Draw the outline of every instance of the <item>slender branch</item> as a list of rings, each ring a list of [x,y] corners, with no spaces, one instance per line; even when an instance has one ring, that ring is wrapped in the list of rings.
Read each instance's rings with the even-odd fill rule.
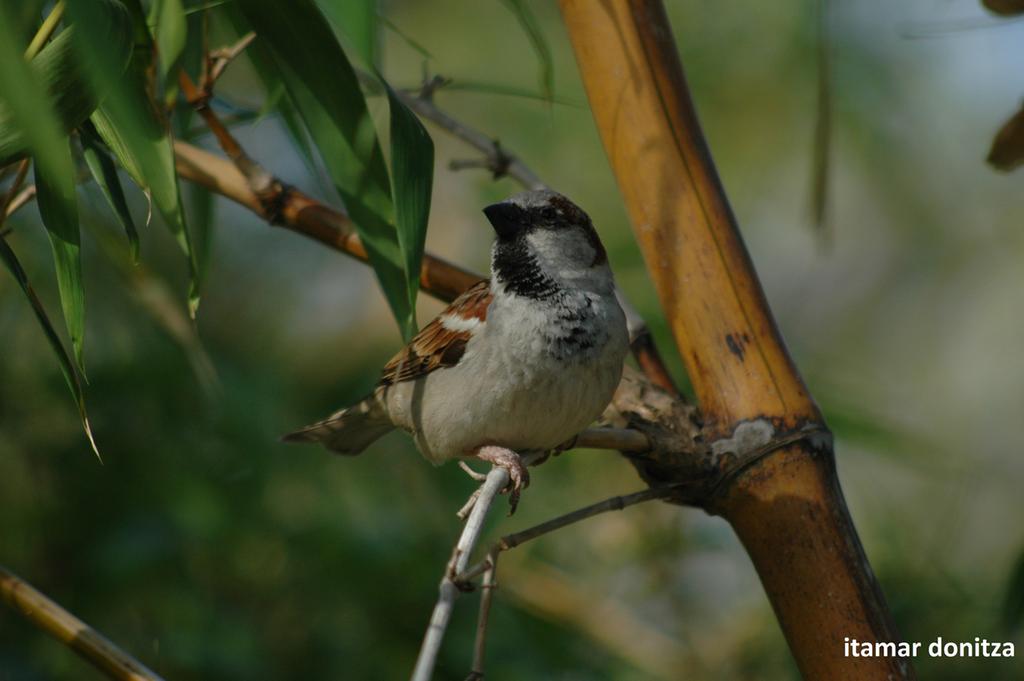
[[[4,219],[8,218],[32,200],[36,195],[37,192],[35,184],[23,188],[9,203],[4,214]]]
[[[630,348],[641,369],[656,385],[669,391],[678,396],[681,395],[658,350],[651,333],[644,319],[617,285],[614,293],[626,317],[630,343]]]
[[[567,526],[605,512],[621,510],[640,503],[668,497],[677,493],[682,484],[674,484],[661,487],[652,487],[626,495],[615,496],[576,510],[519,532],[504,536],[498,543],[499,550],[504,551],[514,548],[526,542]]]
[[[14,610],[73,650],[111,678],[126,681],[162,681],[159,676],[49,598],[15,575],[0,566],[0,597]]]
[[[490,610],[494,591],[497,587],[496,582],[496,574],[499,551],[493,547],[488,556],[489,567],[485,570],[481,584],[481,597],[471,672],[465,681],[481,681],[484,677],[483,669],[486,647],[486,641]]]
[[[497,495],[509,482],[509,474],[506,469],[494,467],[487,476],[457,543],[450,561],[439,586],[439,597],[431,616],[412,676],[410,681],[430,681],[459,590],[453,577],[466,569],[470,555],[478,540],[488,511]]]
[[[480,494],[481,490],[479,487],[478,489],[474,491],[456,514],[458,518],[464,521],[472,510]]]
[[[204,63],[205,70],[203,82],[203,86],[206,91],[212,93],[212,88],[229,64],[243,52],[256,38],[256,32],[249,32],[237,41],[234,45],[218,49],[208,53]]]
[[[516,533],[506,535],[497,541],[486,559],[459,573],[454,578],[456,585],[464,588],[476,577],[495,567],[497,553],[509,550],[531,540],[565,527],[608,511],[617,511],[647,501],[666,498],[677,494],[684,484],[679,483],[660,487],[651,487],[631,494],[612,497],[549,520]]]
[[[432,95],[439,77],[435,77],[426,83],[418,96],[399,91],[398,95],[404,104],[421,116],[432,122],[454,136],[464,141],[484,154],[487,161],[485,166],[494,173],[496,178],[507,176],[515,180],[528,189],[539,189],[547,186],[540,178],[515,155],[502,147],[498,141],[454,118],[437,107],[432,100]]]
[[[246,154],[244,150],[227,128],[209,106],[209,101],[212,96],[212,82],[207,75],[208,81],[203,89],[198,89],[186,72],[182,68],[179,72],[179,84],[186,99],[200,115],[217,139],[220,146],[246,179],[249,187],[260,200],[261,204],[265,204],[271,193],[282,191],[283,187],[275,186],[276,179],[258,163]]]
[[[465,472],[473,479],[479,482],[483,482],[486,478],[486,474],[480,473],[474,470],[464,461],[460,460],[458,463],[459,467]]]
[[[466,570],[470,556],[479,540],[486,516],[498,494],[509,484],[510,476],[506,468],[492,467],[483,484],[471,495],[472,508],[458,540],[439,586],[439,596],[431,617],[410,681],[429,681],[450,619],[455,600],[461,590],[454,577]],[[523,464],[530,467],[547,459],[547,452],[528,452],[521,455]]]

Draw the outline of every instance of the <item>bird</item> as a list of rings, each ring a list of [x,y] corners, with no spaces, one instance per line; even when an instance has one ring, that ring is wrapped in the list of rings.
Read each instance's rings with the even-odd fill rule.
[[[553,450],[569,441],[601,415],[619,384],[629,344],[626,319],[616,297],[614,280],[605,249],[589,216],[568,198],[550,189],[536,189],[516,194],[482,210],[496,234],[491,250],[491,279],[478,282],[460,295],[385,365],[375,389],[366,399],[281,438],[288,442],[316,442],[341,455],[356,455],[394,428],[408,432],[425,458],[436,465],[452,459],[477,459],[508,470],[511,514],[530,478],[519,453]]]

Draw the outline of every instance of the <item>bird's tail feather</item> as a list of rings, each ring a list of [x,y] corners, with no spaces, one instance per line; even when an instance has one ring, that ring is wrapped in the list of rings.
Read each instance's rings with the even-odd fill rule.
[[[320,421],[285,435],[280,439],[284,442],[319,442],[330,450],[343,455],[357,455],[372,443],[393,429],[393,425],[384,413],[375,397],[371,396],[356,405],[343,409]]]

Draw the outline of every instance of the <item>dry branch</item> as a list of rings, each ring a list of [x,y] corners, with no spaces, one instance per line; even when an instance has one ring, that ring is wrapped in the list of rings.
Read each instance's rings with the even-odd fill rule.
[[[103,636],[17,576],[0,566],[0,595],[11,608],[73,650],[111,678],[123,681],[162,681],[159,676],[119,648]]]
[[[366,252],[347,215],[324,204],[296,189],[280,182],[281,190],[264,205],[250,187],[246,177],[228,160],[188,143],[176,141],[174,145],[177,171],[180,177],[245,206],[272,224],[289,229],[364,262],[367,258]],[[471,285],[481,280],[480,276],[427,253],[424,257],[421,272],[421,287],[427,292],[445,301],[451,301]]]

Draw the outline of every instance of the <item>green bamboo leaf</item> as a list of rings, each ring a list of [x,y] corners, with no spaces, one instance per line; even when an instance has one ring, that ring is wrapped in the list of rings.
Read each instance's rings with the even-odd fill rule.
[[[139,236],[128,206],[117,172],[116,166],[107,154],[94,127],[89,121],[80,128],[84,159],[94,179],[125,232],[130,245],[132,261],[137,264],[139,260]]]
[[[10,2],[6,3],[7,18],[10,22],[8,28],[16,38],[16,45],[28,45],[39,25],[39,18],[43,10],[44,0],[22,0],[18,2]]]
[[[209,44],[208,27],[209,19],[206,13],[190,13],[186,10],[184,14],[186,24],[185,31],[186,39],[179,62],[181,70],[190,75],[194,80],[198,79],[204,65],[206,50]],[[182,98],[174,109],[172,118],[175,136],[182,139],[187,139],[195,113],[194,107]],[[177,84],[177,79],[173,78],[173,83]]]
[[[376,0],[318,0],[318,4],[325,15],[342,34],[344,38],[367,67],[373,67],[377,63],[379,51],[378,18]]]
[[[391,174],[393,181],[398,242],[402,253],[409,303],[410,317],[405,325],[411,329],[410,334],[415,332],[415,302],[419,287],[419,275],[424,249],[431,199],[434,159],[434,146],[430,136],[417,117],[402,102],[389,85],[381,78],[387,91],[390,113]]]
[[[553,61],[550,47],[541,29],[540,24],[525,0],[501,0],[516,18],[525,32],[535,52],[539,62],[538,78],[541,90],[545,98],[550,101],[554,93],[554,72]]]
[[[273,111],[278,115],[293,145],[298,151],[308,173],[319,180],[321,175],[317,165],[314,149],[301,117],[276,68],[271,59],[267,49],[258,41],[246,50],[245,54],[262,84],[265,93],[264,102],[257,115],[256,124]],[[227,15],[235,30],[235,40],[239,39],[251,29],[243,14],[233,8],[229,8]]]
[[[190,273],[189,308],[193,316],[198,306],[200,283],[196,261],[182,205],[175,167],[172,141],[165,122],[150,95],[152,84],[148,76],[153,66],[153,44],[138,0],[125,0],[123,7],[127,8],[133,30],[134,47],[127,71],[121,76],[116,74],[114,66],[101,41],[96,38],[95,25],[107,6],[117,3],[112,0],[76,0],[68,5],[68,15],[74,25],[81,28],[75,40],[83,67],[98,87],[110,91],[91,119],[98,133],[135,182],[145,189],[187,258]]]
[[[80,379],[71,360],[28,279],[26,274],[12,249],[2,235],[0,235],[0,259],[19,285],[32,308],[45,335],[58,360],[63,375],[77,406],[84,431],[96,456],[101,458],[93,437],[87,413]]]
[[[52,177],[63,177],[72,171],[63,127],[55,113],[40,74],[27,63],[21,53],[22,47],[18,37],[12,34],[13,22],[9,19],[6,3],[0,3],[0,110],[0,124],[5,141],[3,145],[4,158],[0,161],[0,165],[5,165],[30,149],[38,165],[43,166]]]
[[[181,0],[156,0],[151,7],[149,23],[152,27],[158,49],[160,72],[165,85],[164,101],[168,104],[173,103],[177,95],[177,73],[185,49],[188,30],[185,13]]]
[[[73,46],[73,30],[63,30],[32,59],[30,66],[25,64],[20,51],[27,41],[21,39],[7,13],[12,8],[0,2],[0,167],[31,153],[39,157],[39,162],[46,167],[59,154],[64,132],[78,126],[94,110],[100,93],[85,78]],[[94,28],[98,38],[105,46],[114,69],[124,70],[131,52],[130,26],[125,10],[118,6],[109,6],[107,11],[96,18]]]
[[[201,278],[205,279],[209,268],[214,237],[214,219],[216,207],[214,194],[206,189],[198,185],[193,185],[187,193],[188,205],[191,217],[190,223],[193,229],[194,239],[198,265]]]
[[[84,373],[83,351],[84,341],[84,293],[81,262],[81,246],[73,170],[70,148],[65,140],[63,149],[66,156],[66,175],[55,176],[39,165],[35,165],[35,178],[39,211],[51,242],[62,309],[78,367]]]
[[[273,68],[262,64],[255,69],[264,82],[267,89],[266,102],[260,113],[261,118],[271,111],[275,110],[292,142],[298,151],[308,173],[313,177],[319,177],[315,156],[315,152],[306,130],[291,98],[280,81],[274,81]],[[260,50],[253,50],[250,54],[257,55]],[[253,60],[254,65],[259,61],[259,57]]]
[[[286,88],[304,122],[366,248],[369,258],[391,308],[405,333],[409,332],[410,311],[402,256],[398,244],[388,173],[379,142],[354,70],[326,21],[311,0],[282,3],[271,0],[242,0],[237,4],[259,37],[253,48],[265,50],[269,62]]]

